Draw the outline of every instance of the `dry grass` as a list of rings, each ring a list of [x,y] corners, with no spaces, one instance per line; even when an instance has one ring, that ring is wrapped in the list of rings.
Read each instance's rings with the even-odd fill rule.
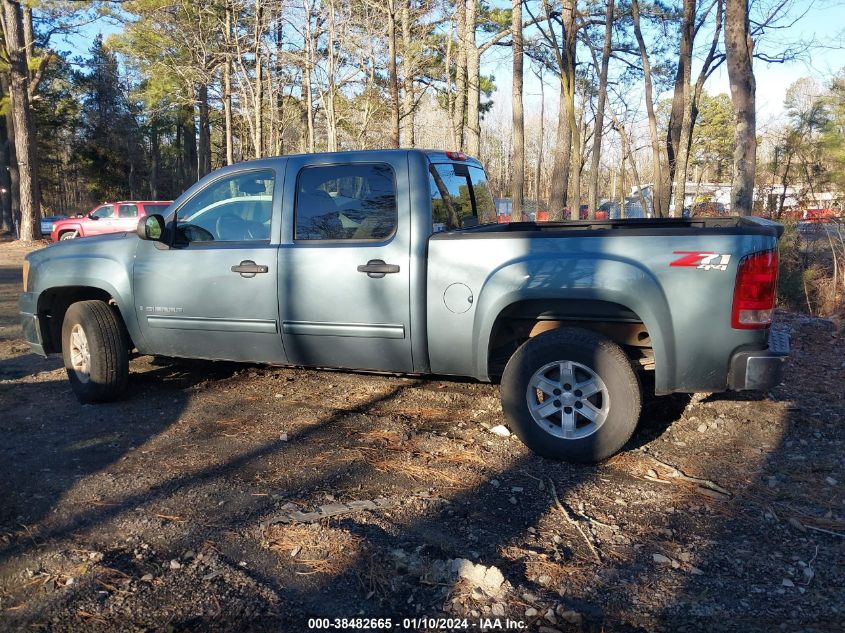
[[[315,574],[328,574],[335,575],[342,572],[360,557],[364,542],[363,538],[343,529],[313,524],[309,525],[290,524],[274,526],[267,540],[267,547],[290,559],[300,570],[295,573],[306,575]]]
[[[386,429],[376,429],[374,430],[361,432],[353,431],[355,437],[368,444],[378,444],[391,450],[400,450],[402,440],[401,436],[398,432]]]
[[[464,487],[471,484],[465,476],[459,477],[434,467],[430,464],[412,461],[392,455],[388,456],[368,458],[367,463],[377,471],[403,475],[415,481],[428,484],[445,483],[455,487]]]

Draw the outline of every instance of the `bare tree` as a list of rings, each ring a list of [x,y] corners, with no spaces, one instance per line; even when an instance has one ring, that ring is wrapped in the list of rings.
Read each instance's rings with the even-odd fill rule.
[[[521,221],[523,213],[524,183],[525,177],[525,149],[523,97],[523,44],[522,21],[522,0],[512,0],[512,21],[511,26],[513,47],[512,98],[512,115],[513,119],[511,173],[512,220]]]
[[[753,42],[749,30],[748,0],[726,0],[725,41],[726,61],[729,77],[735,124],[735,143],[731,200],[732,212],[742,215],[751,215],[753,202],[753,192],[756,168],[756,83],[752,67],[753,53]]]
[[[598,204],[598,184],[602,144],[605,106],[607,95],[607,87],[609,63],[612,45],[614,14],[614,0],[607,0],[605,15],[605,28],[600,69],[597,68],[599,75],[598,99],[594,124],[593,143],[591,160],[588,199],[588,219],[595,219],[595,214]],[[593,58],[595,63],[595,56],[593,52]]]
[[[22,6],[17,0],[2,0],[2,28],[9,67],[9,88],[10,106],[18,170],[21,219],[19,238],[24,241],[32,241],[41,237],[40,228],[40,201],[38,196],[34,125],[30,105],[29,85],[30,80],[25,47]]]

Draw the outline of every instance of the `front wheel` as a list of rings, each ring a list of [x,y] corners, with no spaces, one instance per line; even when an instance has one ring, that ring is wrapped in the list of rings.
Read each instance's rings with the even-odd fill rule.
[[[595,463],[612,455],[623,447],[635,430],[641,410],[641,391],[638,379],[627,357],[620,347],[606,338],[588,330],[576,328],[561,328],[540,334],[523,344],[510,359],[505,368],[501,383],[501,396],[503,409],[518,437],[534,452],[547,457],[582,463]]]
[[[90,300],[75,303],[70,306],[65,315],[62,328],[62,351],[66,370],[73,391],[81,403],[101,402],[119,398],[125,390],[128,379],[128,343],[122,324],[110,306],[102,301]]]
[[[59,236],[59,241],[69,240],[74,239],[77,237],[77,231],[66,231]]]

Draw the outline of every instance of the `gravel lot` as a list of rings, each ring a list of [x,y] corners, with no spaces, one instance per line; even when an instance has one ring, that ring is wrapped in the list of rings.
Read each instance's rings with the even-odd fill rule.
[[[504,423],[495,386],[443,380],[140,358],[131,361],[131,397],[120,403],[81,407],[72,395],[59,360],[30,356],[16,321],[23,247],[6,242],[0,248],[0,629],[61,631],[236,630],[305,631],[310,618],[390,618],[398,630],[404,618],[464,617],[469,630],[483,630],[485,622],[517,622],[534,631],[842,631],[845,618],[845,456],[843,438],[845,360],[843,338],[830,321],[781,313],[779,326],[791,330],[793,352],[785,385],[759,396],[680,396],[647,400],[640,428],[625,452],[597,467],[577,467],[533,457],[514,437],[501,437],[488,429]],[[428,623],[408,622],[413,630],[440,630]]]

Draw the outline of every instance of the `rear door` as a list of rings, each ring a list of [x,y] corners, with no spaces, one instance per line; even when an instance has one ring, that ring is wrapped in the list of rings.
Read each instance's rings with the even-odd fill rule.
[[[279,251],[279,305],[284,344],[290,362],[295,364],[409,372],[413,370],[410,334],[410,209],[407,154],[389,153],[376,160],[365,156],[345,157],[341,163],[331,157],[304,156],[288,159],[284,207],[286,211],[282,245]]]
[[[116,217],[110,221],[113,232],[132,231],[136,229],[139,215],[139,206],[134,203],[122,203],[117,205],[117,210]]]

